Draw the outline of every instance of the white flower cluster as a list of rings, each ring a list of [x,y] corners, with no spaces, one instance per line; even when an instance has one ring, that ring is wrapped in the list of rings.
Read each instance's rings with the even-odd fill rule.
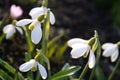
[[[38,17],[42,15],[47,14],[48,8],[41,6],[43,7],[37,7],[32,9],[29,13],[29,14],[31,17],[31,19],[23,19],[19,21],[18,21],[16,25],[19,26],[24,26],[29,24],[33,26],[32,32],[31,33],[31,37],[32,41],[34,44],[38,44],[40,42],[42,35],[41,25],[42,21],[41,23],[38,19]],[[50,12],[50,16],[49,14],[50,18],[50,23],[53,24],[55,23],[55,17],[53,13],[52,12],[51,10]]]
[[[89,53],[89,57],[88,64],[90,69],[94,67],[95,65],[96,60],[95,62],[95,56],[93,51],[92,51],[90,46],[88,44],[88,40],[84,40],[80,38],[74,38],[72,39],[71,39],[67,42],[68,46],[72,48],[71,53],[72,58],[79,58],[83,56],[87,56]],[[115,62],[119,56],[119,48],[118,44],[108,43],[106,43],[102,45],[102,49],[105,50],[103,52],[103,56],[106,57],[111,57],[111,62]]]
[[[23,32],[21,28],[18,26],[24,26],[30,24],[30,26],[33,26],[31,30],[32,30],[31,33],[31,39],[34,44],[38,44],[40,41],[42,37],[42,33],[41,24],[43,21],[39,22],[41,21],[38,20],[39,16],[44,15],[46,15],[48,10],[49,10],[49,9],[43,6],[41,7],[37,7],[32,9],[29,13],[29,14],[31,17],[31,19],[23,19],[19,21],[14,25],[12,24],[6,25],[3,29],[3,31],[6,35],[6,39],[8,39],[14,34],[16,30],[14,29],[17,29],[22,35],[23,33]],[[52,11],[50,11],[50,16],[49,14],[50,18],[50,23],[53,24],[55,23],[55,17]]]

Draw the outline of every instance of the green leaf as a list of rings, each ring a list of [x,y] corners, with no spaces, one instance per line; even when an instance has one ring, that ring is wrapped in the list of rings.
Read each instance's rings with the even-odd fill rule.
[[[2,34],[0,37],[0,45],[5,37],[5,34]]]
[[[1,69],[0,70],[0,78],[2,78],[2,80],[13,80],[13,78],[4,71]]]
[[[55,52],[57,47],[57,45],[58,44],[54,43],[51,45],[52,46],[48,48],[46,55],[48,58],[51,58]]]
[[[64,45],[60,46],[58,50],[56,51],[58,51],[55,56],[55,60],[58,61],[62,58],[61,57],[64,53],[67,47],[67,46],[66,42]]]
[[[1,66],[11,73],[13,75],[15,75],[16,74],[16,70],[10,65],[6,62],[4,60],[0,59],[0,66]],[[19,75],[19,79],[22,80],[25,78],[19,73],[17,73]]]
[[[98,65],[95,70],[96,74],[96,76],[97,80],[105,80],[105,76],[103,71],[102,70]]]
[[[51,78],[53,80],[59,80],[72,75],[79,70],[80,70],[80,67],[78,66],[72,66],[67,69],[65,70],[62,70],[54,74]]]
[[[70,67],[69,63],[67,63],[63,66],[62,70],[68,69]]]

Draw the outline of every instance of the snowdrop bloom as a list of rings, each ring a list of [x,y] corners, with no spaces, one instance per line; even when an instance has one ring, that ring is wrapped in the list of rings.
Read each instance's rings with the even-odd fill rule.
[[[23,12],[22,8],[20,6],[16,6],[14,3],[10,8],[10,13],[11,17],[16,18],[20,17],[21,15],[22,17]]]
[[[33,18],[31,19],[35,19],[42,14],[46,14],[48,10],[46,7],[42,6],[41,7],[37,7],[32,9],[29,13],[29,15]],[[50,18],[50,23],[53,24],[55,23],[55,17],[52,11],[50,11],[50,16],[49,14]]]
[[[33,59],[31,59],[31,60],[27,62],[22,64],[19,68],[20,71],[22,72],[26,72],[30,70],[34,70],[34,72],[37,68],[37,66],[42,78],[45,79],[47,78],[47,72],[45,68],[43,66]]]
[[[91,49],[91,48],[88,44],[88,42],[89,41],[78,38],[75,38],[71,39],[67,42],[68,46],[72,48],[71,54],[72,56],[72,58],[78,58],[84,56],[86,57],[89,53],[89,57],[88,64],[90,69],[94,67],[95,63],[95,56],[92,50]]]
[[[16,26],[12,24],[10,24],[6,25],[3,29],[3,33],[7,34],[6,35],[6,39],[9,39],[16,31],[17,29],[18,31],[21,35],[23,34],[23,30],[21,28]]]
[[[41,30],[41,25],[40,22],[37,19],[34,19],[32,20],[32,19],[23,19],[17,22],[17,24],[16,24],[17,26],[25,26],[25,25],[30,24],[29,28],[33,31],[31,32],[31,39],[32,39],[32,41],[34,44],[38,44],[40,41],[42,36],[42,30]],[[30,23],[31,23],[31,24]]]
[[[111,62],[115,62],[117,59],[119,55],[119,48],[117,44],[110,43],[106,43],[102,45],[102,49],[104,49],[103,54],[104,57],[111,57]]]

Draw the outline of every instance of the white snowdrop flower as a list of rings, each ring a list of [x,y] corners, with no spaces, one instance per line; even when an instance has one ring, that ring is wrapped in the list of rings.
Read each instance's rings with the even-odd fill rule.
[[[16,24],[17,26],[24,26],[28,24],[30,24],[30,26],[29,27],[32,31],[31,31],[31,39],[32,39],[32,41],[34,44],[38,44],[40,41],[42,37],[41,23],[37,19],[34,19],[32,20],[32,19],[23,19],[17,22],[17,24]],[[31,23],[31,24],[30,23]]]
[[[43,14],[46,14],[48,10],[49,9],[43,6],[39,7],[38,7],[31,9],[31,12],[30,10],[29,15],[33,18],[31,19],[35,19],[39,16]],[[50,23],[53,24],[55,23],[55,16],[51,10],[50,12],[50,16],[49,14],[50,18]]]
[[[45,68],[40,64],[38,63],[40,62],[38,62],[33,59],[31,59],[31,60],[27,62],[22,64],[21,66],[20,64],[19,70],[22,72],[26,72],[30,70],[31,70],[35,71],[38,67],[38,69],[40,73],[42,78],[45,79],[47,78],[47,72]]]
[[[88,45],[88,41],[83,39],[78,38],[74,38],[72,39],[71,39],[67,42],[68,46],[72,48],[71,53],[72,58],[79,58],[83,56],[87,56],[89,53],[89,57],[88,64],[90,69],[92,69],[94,67],[95,63],[95,56],[92,50],[91,51],[91,47]]]
[[[117,44],[110,43],[106,43],[102,45],[102,49],[105,50],[103,52],[103,56],[106,57],[110,57],[111,58],[111,62],[115,62],[117,59],[119,55],[119,48]]]
[[[5,26],[4,25],[3,32],[4,33],[6,34],[6,39],[9,39],[16,31],[17,29],[18,31],[21,35],[23,34],[23,30],[19,27],[16,27],[18,26],[11,24],[9,24]]]

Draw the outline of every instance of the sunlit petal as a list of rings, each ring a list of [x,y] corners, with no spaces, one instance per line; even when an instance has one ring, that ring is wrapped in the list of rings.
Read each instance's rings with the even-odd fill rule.
[[[44,8],[42,7],[36,7],[32,9],[31,10],[29,13],[30,16],[34,15],[35,13],[39,11],[39,12],[43,12],[44,10]]]
[[[17,31],[18,30],[21,35],[23,35],[23,31],[20,27],[16,27]]]
[[[115,62],[117,59],[119,55],[119,53],[118,49],[116,50],[115,51],[111,56],[111,62]]]
[[[114,45],[113,43],[106,43],[102,45],[102,49],[106,49]]]
[[[47,72],[45,68],[40,64],[38,62],[38,68],[42,78],[45,79],[47,78]]]
[[[36,19],[39,15],[44,14],[45,14],[45,12],[47,8],[43,7],[35,7],[37,8],[33,8],[30,12],[29,15],[33,18],[31,19]]]
[[[87,45],[83,45],[83,46],[74,47],[71,52],[72,59],[73,58],[78,58],[84,55],[84,53],[88,50],[88,46]]]
[[[67,42],[68,46],[73,47],[77,44],[82,44],[80,43],[84,44],[83,43],[86,44],[87,44],[87,40],[86,40],[79,38],[74,38],[72,39],[71,39]],[[80,46],[82,45],[78,45]]]
[[[112,55],[116,49],[117,47],[117,45],[114,45],[104,50],[103,55],[103,56],[108,57]]]
[[[38,44],[40,42],[42,35],[41,24],[39,22],[35,24],[35,28],[32,30],[31,35],[32,42],[35,44]]]
[[[12,24],[7,24],[9,25],[4,26],[3,31],[4,33],[8,33],[10,30],[10,29],[14,27]]]
[[[23,19],[19,21],[15,24],[18,26],[24,26],[31,23],[32,22],[34,21],[30,19]]]
[[[34,59],[31,59],[30,61],[23,64],[19,67],[19,70],[22,72],[26,72],[30,70],[34,65],[36,62]]]
[[[6,39],[9,39],[15,32],[15,26],[14,26],[10,24],[8,25],[6,25],[3,29],[3,31],[6,35]]]
[[[50,23],[53,24],[55,23],[55,18],[54,14],[50,11]]]
[[[94,67],[95,63],[95,56],[93,52],[91,51],[93,50],[90,50],[89,61],[88,60],[89,68],[92,69]]]

